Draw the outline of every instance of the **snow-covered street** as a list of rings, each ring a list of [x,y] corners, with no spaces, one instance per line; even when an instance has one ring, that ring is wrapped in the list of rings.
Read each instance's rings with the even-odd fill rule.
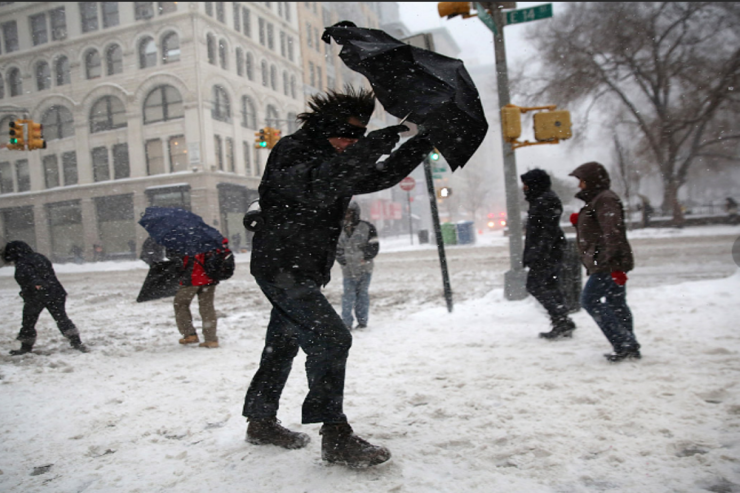
[[[549,342],[536,337],[549,327],[545,312],[532,297],[516,302],[504,300],[502,282],[508,263],[508,240],[498,232],[481,235],[476,245],[450,247],[447,251],[456,306],[450,314],[445,307],[435,246],[411,245],[408,237],[383,240],[371,287],[370,327],[356,332],[348,364],[345,410],[357,434],[391,449],[392,461],[364,471],[325,465],[320,458],[319,425],[300,425],[300,406],[307,390],[302,353],[298,357],[281,402],[279,418],[290,428],[310,433],[313,442],[297,452],[245,443],[245,420],[241,415],[244,393],[258,363],[270,307],[249,274],[249,254],[238,255],[237,274],[216,289],[220,349],[180,347],[170,299],[138,304],[134,301],[148,269],[143,262],[54,265],[68,293],[67,310],[92,352],[83,354],[70,349],[46,311],[40,318],[38,342],[32,355],[9,357],[20,324],[22,304],[11,267],[0,267],[0,491],[35,492],[297,492],[326,493],[367,492],[740,492],[740,271],[731,258],[732,243],[740,236],[740,226],[629,231],[637,266],[628,283],[628,298],[644,358],[612,365],[601,356],[611,348],[591,318],[582,310],[572,316],[579,327],[572,340]],[[341,273],[336,266],[326,294],[338,309],[341,295]]]

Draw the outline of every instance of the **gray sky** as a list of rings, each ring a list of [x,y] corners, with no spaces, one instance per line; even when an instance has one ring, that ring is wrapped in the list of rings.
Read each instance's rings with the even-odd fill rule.
[[[459,56],[468,67],[477,64],[494,64],[492,32],[477,18],[464,19],[457,17],[450,20],[438,17],[437,2],[399,2],[399,12],[402,20],[412,32],[421,32],[425,30],[440,27],[446,27],[462,50]],[[568,173],[585,161],[598,160],[609,167],[610,163],[612,143],[610,137],[596,137],[597,132],[593,127],[590,133],[593,137],[578,144],[571,140],[555,145],[543,145],[524,148],[516,150],[517,166],[519,173],[535,167],[541,167],[562,178],[567,178]],[[523,37],[526,26],[531,26],[549,21],[545,19],[505,27],[505,37],[508,65],[510,74],[518,64],[522,64],[532,53],[532,48]],[[534,140],[531,125],[531,114],[528,113],[522,117],[523,140]],[[587,131],[580,123],[577,116],[572,113],[573,133]],[[520,9],[543,4],[543,2],[518,2],[516,8]],[[553,3],[553,12],[556,17],[562,5]],[[512,104],[522,104],[514,95],[512,100]],[[538,104],[551,104],[547,100]],[[496,128],[492,131],[500,131]]]

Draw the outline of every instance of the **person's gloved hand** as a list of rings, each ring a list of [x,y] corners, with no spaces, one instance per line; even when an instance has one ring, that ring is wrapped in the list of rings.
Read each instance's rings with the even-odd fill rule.
[[[577,226],[579,213],[572,213],[570,216],[570,220],[571,224],[575,227]]]
[[[611,276],[615,283],[619,285],[619,286],[623,286],[627,283],[628,278],[625,272],[621,271],[613,271],[612,273],[611,271]]]
[[[370,132],[364,139],[366,144],[370,146],[370,148],[378,151],[382,154],[390,154],[400,139],[400,133],[408,131],[409,127],[402,125],[395,125]]]

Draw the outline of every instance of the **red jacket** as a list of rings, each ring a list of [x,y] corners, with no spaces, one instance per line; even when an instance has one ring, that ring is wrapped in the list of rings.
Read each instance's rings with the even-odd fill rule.
[[[215,281],[206,275],[203,265],[205,261],[205,253],[195,254],[195,257],[185,256],[183,258],[183,266],[184,272],[179,285],[186,286],[204,286],[218,284],[218,281]]]

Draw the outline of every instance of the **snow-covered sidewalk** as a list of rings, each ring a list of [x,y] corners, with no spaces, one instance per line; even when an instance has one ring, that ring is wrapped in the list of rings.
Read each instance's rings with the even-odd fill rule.
[[[244,392],[258,361],[269,311],[264,303],[253,303],[219,320],[220,350],[206,350],[175,345],[169,300],[141,305],[113,301],[136,292],[137,283],[114,288],[97,286],[71,318],[87,316],[84,333],[93,350],[86,355],[67,349],[49,318],[42,319],[38,354],[10,358],[4,342],[0,361],[0,491],[46,492],[113,491],[140,492],[459,492],[647,492],[740,491],[740,331],[740,272],[728,278],[627,291],[643,353],[642,361],[610,364],[601,355],[611,349],[591,319],[582,311],[574,315],[578,328],[572,340],[549,342],[535,337],[548,324],[544,313],[532,298],[517,302],[505,301],[499,288],[483,298],[457,304],[450,315],[444,307],[376,316],[368,330],[355,332],[348,368],[345,409],[358,434],[389,447],[393,454],[391,462],[363,472],[321,463],[319,425],[300,425],[300,406],[306,390],[303,356],[299,355],[284,394],[279,417],[286,426],[310,433],[313,442],[298,452],[244,443],[245,421],[240,415]],[[0,339],[11,342],[18,327],[9,321],[0,325]],[[18,311],[6,277],[3,302]]]

